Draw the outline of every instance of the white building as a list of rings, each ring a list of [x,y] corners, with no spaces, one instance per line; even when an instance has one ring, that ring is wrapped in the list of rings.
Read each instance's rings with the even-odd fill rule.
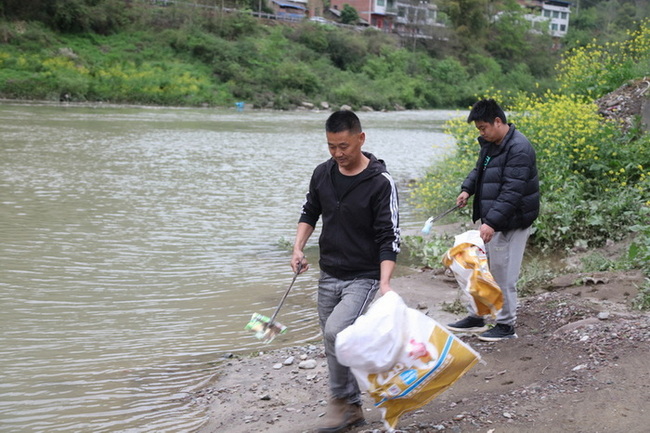
[[[569,26],[570,3],[565,1],[552,0],[543,2],[542,11],[543,17],[550,21],[549,26],[551,36],[562,37],[566,36]]]
[[[437,6],[429,2],[429,0],[396,0],[397,13],[393,22],[393,30],[397,33],[403,36],[407,35],[417,37],[427,37],[428,33],[430,36],[430,28],[436,25],[437,15]]]
[[[530,0],[526,1],[520,1],[520,4],[534,11],[534,13],[527,14],[526,18],[533,22],[533,29],[543,30],[540,26],[548,24],[548,30],[552,37],[563,37],[567,34],[569,26],[570,8],[571,2],[559,0]]]

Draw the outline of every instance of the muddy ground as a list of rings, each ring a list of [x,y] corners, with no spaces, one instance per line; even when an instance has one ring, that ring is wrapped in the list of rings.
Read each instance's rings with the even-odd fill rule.
[[[492,433],[537,432],[616,432],[637,433],[650,432],[650,313],[631,309],[631,302],[644,276],[635,271],[586,274],[565,274],[539,293],[520,300],[517,339],[494,343],[482,342],[470,334],[460,337],[482,355],[482,361],[445,392],[421,409],[404,415],[397,426],[401,432],[475,432]],[[321,342],[310,345],[280,349],[252,357],[241,357],[227,354],[215,384],[191,396],[195,403],[209,406],[209,419],[200,433],[225,432],[239,433],[258,432],[299,433],[315,431],[324,414],[328,396],[326,363]],[[394,279],[393,287],[411,307],[420,309],[443,324],[461,317],[441,310],[442,305],[456,300],[458,292],[455,280],[436,270],[411,270],[410,274]],[[373,407],[370,398],[363,396],[367,425],[349,432],[384,432],[379,411]]]

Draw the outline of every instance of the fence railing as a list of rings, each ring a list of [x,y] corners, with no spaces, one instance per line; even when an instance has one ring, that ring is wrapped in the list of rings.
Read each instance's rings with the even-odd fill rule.
[[[281,12],[276,14],[250,10],[234,9],[215,5],[211,5],[186,1],[174,0],[143,0],[144,3],[148,3],[155,6],[165,7],[174,5],[191,8],[198,8],[216,10],[222,11],[228,13],[244,13],[259,18],[273,20],[278,20],[294,22],[298,22],[308,17],[305,16],[305,15]]]

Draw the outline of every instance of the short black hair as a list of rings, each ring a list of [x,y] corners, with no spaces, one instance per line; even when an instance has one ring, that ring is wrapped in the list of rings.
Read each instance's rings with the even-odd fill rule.
[[[327,120],[325,126],[326,132],[335,133],[347,131],[353,134],[362,132],[360,120],[354,112],[347,110],[340,110],[331,114]]]
[[[473,121],[481,121],[493,124],[496,118],[500,118],[505,125],[507,122],[506,114],[494,99],[481,99],[474,104],[468,116],[467,121],[469,124]]]

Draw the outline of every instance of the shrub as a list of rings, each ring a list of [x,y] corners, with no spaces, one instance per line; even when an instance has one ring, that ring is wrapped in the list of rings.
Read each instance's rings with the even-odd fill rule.
[[[607,194],[603,194],[596,198],[585,192],[581,184],[567,182],[566,187],[547,194],[543,201],[542,211],[539,218],[534,225],[533,243],[541,249],[556,249],[569,248],[575,246],[593,247],[602,246],[608,240],[621,240],[629,234],[629,228],[636,220],[639,210],[639,197],[633,190],[617,189]]]
[[[276,66],[266,75],[269,88],[274,91],[279,92],[286,88],[287,89],[293,88],[295,90],[299,90],[306,94],[311,94],[320,91],[320,83],[317,77],[306,64],[292,61],[283,62]]]
[[[316,52],[321,53],[326,51],[328,47],[328,39],[327,34],[330,30],[325,26],[316,23],[306,22],[296,28],[296,29],[290,37],[293,40]]]
[[[365,45],[361,39],[352,37],[345,33],[336,31],[327,33],[327,51],[325,52],[329,57],[334,65],[343,70],[359,71],[364,63],[367,50]]]
[[[405,236],[404,241],[405,249],[409,252],[409,256],[416,261],[418,265],[431,268],[442,268],[441,260],[443,256],[453,245],[453,239],[451,236],[435,234],[428,238],[420,236]]]
[[[634,306],[640,310],[650,310],[650,206],[646,203],[642,211],[642,218],[639,224],[634,225],[631,230],[636,233],[636,237],[629,247],[627,258],[626,258],[631,267],[641,268],[644,272],[646,276],[645,282],[639,289],[639,293],[634,300]]]
[[[647,140],[637,140],[618,147],[614,143],[624,141],[624,136],[597,115],[595,106],[567,96],[548,94],[541,98],[520,96],[512,106],[511,119],[536,147],[542,194],[542,210],[533,232],[533,243],[543,249],[562,249],[580,242],[593,246],[601,245],[608,239],[620,239],[626,236],[639,214],[640,203],[648,200],[649,194],[645,185],[650,177],[650,152]],[[418,185],[412,197],[420,207],[436,213],[442,207],[440,203],[452,203],[458,193],[460,185],[473,166],[478,150],[475,131],[460,119],[449,123],[450,131],[457,139],[457,153],[431,172]]]
[[[650,20],[640,22],[637,30],[629,31],[627,40],[603,45],[593,42],[583,46],[577,47],[567,53],[557,67],[559,81],[562,83],[561,90],[564,94],[579,94],[591,99],[596,99],[606,93],[615,89],[626,81],[646,74],[648,64],[650,60]]]
[[[339,101],[343,104],[347,104],[357,109],[365,105],[372,106],[377,109],[376,101],[371,100],[373,93],[368,91],[373,89],[373,84],[370,80],[363,76],[356,76],[351,73],[345,73],[343,79],[328,91],[328,99],[335,101]]]

